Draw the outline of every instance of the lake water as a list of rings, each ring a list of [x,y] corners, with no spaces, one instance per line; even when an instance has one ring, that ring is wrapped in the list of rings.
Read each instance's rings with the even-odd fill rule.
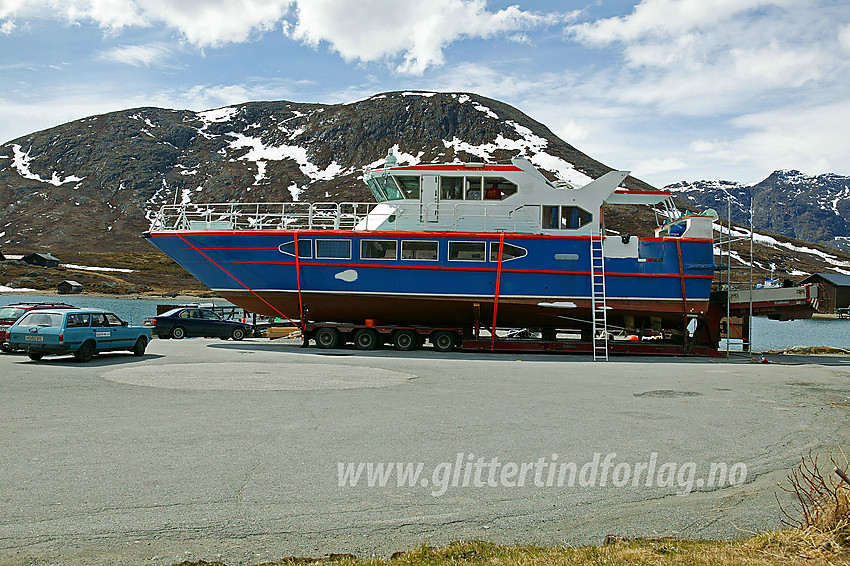
[[[801,346],[826,346],[842,348],[850,348],[850,320],[828,320],[822,319],[800,320],[780,322],[761,317],[756,317],[753,326],[753,351],[773,350]],[[156,304],[183,304],[187,302],[176,299],[132,299],[75,295],[71,296],[44,296],[38,295],[1,293],[0,298],[0,305],[26,301],[51,302],[65,302],[81,308],[100,308],[114,312],[121,318],[133,324],[141,324],[143,318],[156,315]],[[230,306],[229,302],[223,300],[201,299],[200,303]],[[730,348],[740,350],[740,345],[733,344]]]
[[[86,296],[82,295],[64,296],[54,295],[48,296],[25,294],[0,293],[0,306],[20,302],[63,302],[81,308],[100,308],[113,312],[123,320],[127,321],[134,325],[140,325],[145,317],[155,316],[157,312],[157,304],[171,305],[188,304],[194,302],[205,304],[214,304],[218,306],[228,306],[232,303],[223,300],[201,299],[197,301],[183,300],[175,298],[155,299],[138,299]]]

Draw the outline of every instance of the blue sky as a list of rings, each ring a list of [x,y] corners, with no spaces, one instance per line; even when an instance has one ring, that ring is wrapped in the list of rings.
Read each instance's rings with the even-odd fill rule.
[[[284,100],[331,103],[351,101],[389,90],[470,91],[510,103],[546,125],[567,142],[612,167],[626,170],[658,186],[681,180],[726,179],[755,183],[776,169],[798,169],[811,174],[826,172],[850,173],[850,2],[843,0],[605,0],[587,1],[383,0],[0,0],[0,142],[81,117],[141,105],[200,110],[253,100]]]

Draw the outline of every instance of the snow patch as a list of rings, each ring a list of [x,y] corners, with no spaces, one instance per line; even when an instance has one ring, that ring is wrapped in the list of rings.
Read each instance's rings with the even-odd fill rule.
[[[32,292],[37,291],[36,289],[26,288],[14,288],[2,285],[0,285],[0,293],[4,293],[27,292]]]
[[[336,161],[332,161],[325,169],[321,169],[310,161],[305,148],[297,146],[267,146],[258,138],[249,137],[242,134],[230,133],[235,139],[228,145],[234,149],[249,148],[248,152],[239,159],[257,162],[262,161],[278,161],[286,159],[291,159],[297,163],[301,171],[313,181],[324,180],[331,180],[339,176],[347,174],[354,171],[345,171]]]
[[[60,264],[61,267],[72,269],[90,271],[115,272],[128,273],[132,273],[135,271],[131,269],[118,268],[100,267],[87,266],[72,264]]]
[[[74,175],[63,178],[59,177],[58,172],[52,172],[51,179],[43,179],[38,175],[31,172],[29,168],[32,158],[28,152],[23,152],[20,145],[14,144],[12,147],[14,156],[12,165],[17,171],[19,175],[25,178],[38,181],[44,183],[48,183],[57,187],[70,182],[75,182],[77,183],[85,179]]]
[[[229,121],[233,118],[238,111],[238,109],[233,107],[224,107],[197,113],[196,115],[203,121],[208,124],[211,123],[217,123]]]

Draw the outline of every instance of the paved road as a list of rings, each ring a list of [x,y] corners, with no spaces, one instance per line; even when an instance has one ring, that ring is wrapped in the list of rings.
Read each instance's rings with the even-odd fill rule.
[[[144,358],[107,353],[84,365],[67,358],[47,358],[38,364],[21,355],[0,355],[0,563],[169,564],[187,559],[222,559],[230,564],[260,562],[288,556],[347,552],[365,556],[467,538],[561,544],[600,542],[606,534],[723,537],[779,526],[774,487],[805,450],[846,445],[850,399],[850,363],[835,358],[790,365],[629,358],[594,364],[586,358],[518,355],[322,351],[256,339],[239,343],[197,339],[180,341],[154,340]],[[357,486],[339,486],[338,463],[423,463],[423,470],[412,486],[399,487],[396,474],[382,487],[365,485],[366,469]],[[710,463],[746,464],[746,484],[710,490],[705,484]],[[657,454],[650,488],[642,475],[633,486],[633,474]],[[600,478],[605,457],[612,453],[604,485]],[[574,486],[569,486],[570,462],[577,464]],[[524,485],[517,485],[523,463],[526,467]],[[589,479],[598,452],[597,477]]]

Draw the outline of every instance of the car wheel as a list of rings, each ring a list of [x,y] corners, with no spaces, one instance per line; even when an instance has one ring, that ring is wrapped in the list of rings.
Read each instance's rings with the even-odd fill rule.
[[[330,349],[337,348],[340,343],[340,333],[334,328],[324,327],[318,329],[315,334],[314,338],[318,347],[325,349]]]
[[[393,345],[396,350],[401,351],[410,351],[415,349],[418,344],[418,337],[415,331],[409,330],[398,330],[393,337]]]
[[[13,351],[13,350],[8,344],[4,342],[5,343],[0,344],[0,351],[4,352],[5,353],[9,353]]]
[[[32,360],[37,361],[41,360],[44,354],[42,353],[32,351],[28,351],[27,353],[29,358]]]
[[[442,352],[448,352],[454,350],[456,343],[456,334],[450,331],[443,330],[435,332],[431,337],[430,340],[435,350]]]
[[[140,336],[137,340],[131,352],[136,356],[143,356],[147,345],[147,340],[144,336]]]
[[[170,337],[174,339],[183,339],[185,336],[185,330],[183,327],[177,326],[173,328],[172,329],[170,333]]]
[[[85,363],[91,360],[95,352],[95,346],[93,342],[89,341],[82,344],[80,348],[74,353],[74,356],[77,361]]]
[[[362,350],[374,350],[378,345],[378,335],[374,330],[368,329],[359,329],[354,335],[353,340],[356,348]]]
[[[232,330],[231,336],[234,341],[240,341],[244,339],[246,334],[245,329],[241,327],[237,327]]]

